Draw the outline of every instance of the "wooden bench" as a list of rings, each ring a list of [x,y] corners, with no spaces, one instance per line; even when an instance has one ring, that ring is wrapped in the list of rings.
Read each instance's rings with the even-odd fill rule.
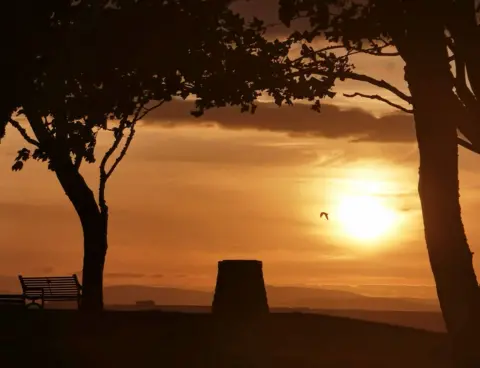
[[[24,277],[20,275],[19,278],[23,291],[23,296],[27,301],[27,307],[35,306],[43,309],[46,302],[76,301],[78,306],[80,306],[82,294],[82,287],[79,282],[77,277],[74,273],[72,276],[52,277]]]
[[[0,294],[0,310],[25,308],[26,304],[25,303],[25,299],[24,295],[6,294]]]

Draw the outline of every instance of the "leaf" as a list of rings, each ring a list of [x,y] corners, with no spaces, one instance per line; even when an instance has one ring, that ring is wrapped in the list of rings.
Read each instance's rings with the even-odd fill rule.
[[[27,161],[30,157],[30,150],[26,148],[21,148],[17,153],[17,157],[14,159],[17,161]]]
[[[191,115],[198,118],[201,117],[204,113],[204,111],[202,110],[194,110],[190,112]]]
[[[286,27],[290,27],[292,21],[296,14],[295,0],[279,0],[279,9],[278,13],[279,19]]]
[[[6,133],[6,127],[8,124],[8,119],[5,119],[0,121],[0,141],[5,137]]]
[[[32,155],[32,158],[38,161],[46,162],[49,158],[48,154],[40,149],[41,148],[36,148],[38,149],[35,149]]]
[[[321,105],[320,100],[317,99],[314,104],[313,104],[311,108],[315,111],[317,112],[321,112]]]
[[[12,171],[19,171],[23,168],[24,164],[24,162],[22,161],[15,161],[13,165],[12,166]]]

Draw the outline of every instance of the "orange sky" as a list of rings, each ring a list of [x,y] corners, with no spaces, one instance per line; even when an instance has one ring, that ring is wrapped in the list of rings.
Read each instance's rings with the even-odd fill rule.
[[[235,111],[214,111],[204,119],[219,122],[223,128],[192,126],[187,107],[173,105],[157,112],[150,121],[139,129],[131,150],[112,178],[107,191],[111,212],[110,241],[106,269],[106,283],[138,283],[198,287],[213,286],[217,260],[228,258],[255,258],[263,260],[266,283],[283,285],[359,285],[359,291],[373,294],[432,295],[432,288],[417,288],[433,283],[425,249],[418,197],[416,192],[418,159],[410,117],[396,116],[379,120],[374,117],[390,111],[377,102],[340,98],[333,100],[341,109],[332,107],[321,116],[307,109],[296,110],[260,108],[258,116],[241,115]],[[79,221],[52,173],[41,163],[29,162],[21,173],[12,173],[10,168],[21,141],[16,132],[8,131],[7,137],[0,146],[0,218],[0,275],[70,273],[81,269],[82,239]],[[382,240],[363,243],[342,235],[341,226],[335,218],[339,200],[353,191],[380,199],[396,217],[395,224]],[[476,169],[480,158],[461,149],[461,178],[463,215],[472,250],[477,250],[480,233],[475,227],[475,213],[480,201],[480,171]],[[358,71],[386,79],[404,89],[401,60],[367,58],[357,60]],[[338,91],[372,91],[372,87],[352,83],[339,86]],[[95,187],[95,166],[91,165],[84,173]],[[331,221],[319,220],[318,212],[330,211]],[[351,143],[351,135],[370,137],[359,143]],[[353,106],[366,111],[342,111]],[[60,233],[58,238],[51,237],[54,231]]]

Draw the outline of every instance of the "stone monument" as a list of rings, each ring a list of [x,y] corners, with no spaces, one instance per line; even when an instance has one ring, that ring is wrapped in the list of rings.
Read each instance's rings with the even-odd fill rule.
[[[212,313],[216,315],[235,317],[253,317],[267,314],[269,310],[266,292],[263,275],[262,262],[257,260],[223,260],[218,262],[218,270],[215,291],[212,306]]]

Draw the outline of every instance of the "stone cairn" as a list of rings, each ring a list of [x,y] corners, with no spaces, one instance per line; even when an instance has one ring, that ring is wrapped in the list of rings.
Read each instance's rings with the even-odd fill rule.
[[[234,317],[253,317],[267,314],[269,309],[263,275],[262,262],[257,260],[224,260],[218,262],[218,269],[216,285],[212,306],[212,313],[217,316]]]

